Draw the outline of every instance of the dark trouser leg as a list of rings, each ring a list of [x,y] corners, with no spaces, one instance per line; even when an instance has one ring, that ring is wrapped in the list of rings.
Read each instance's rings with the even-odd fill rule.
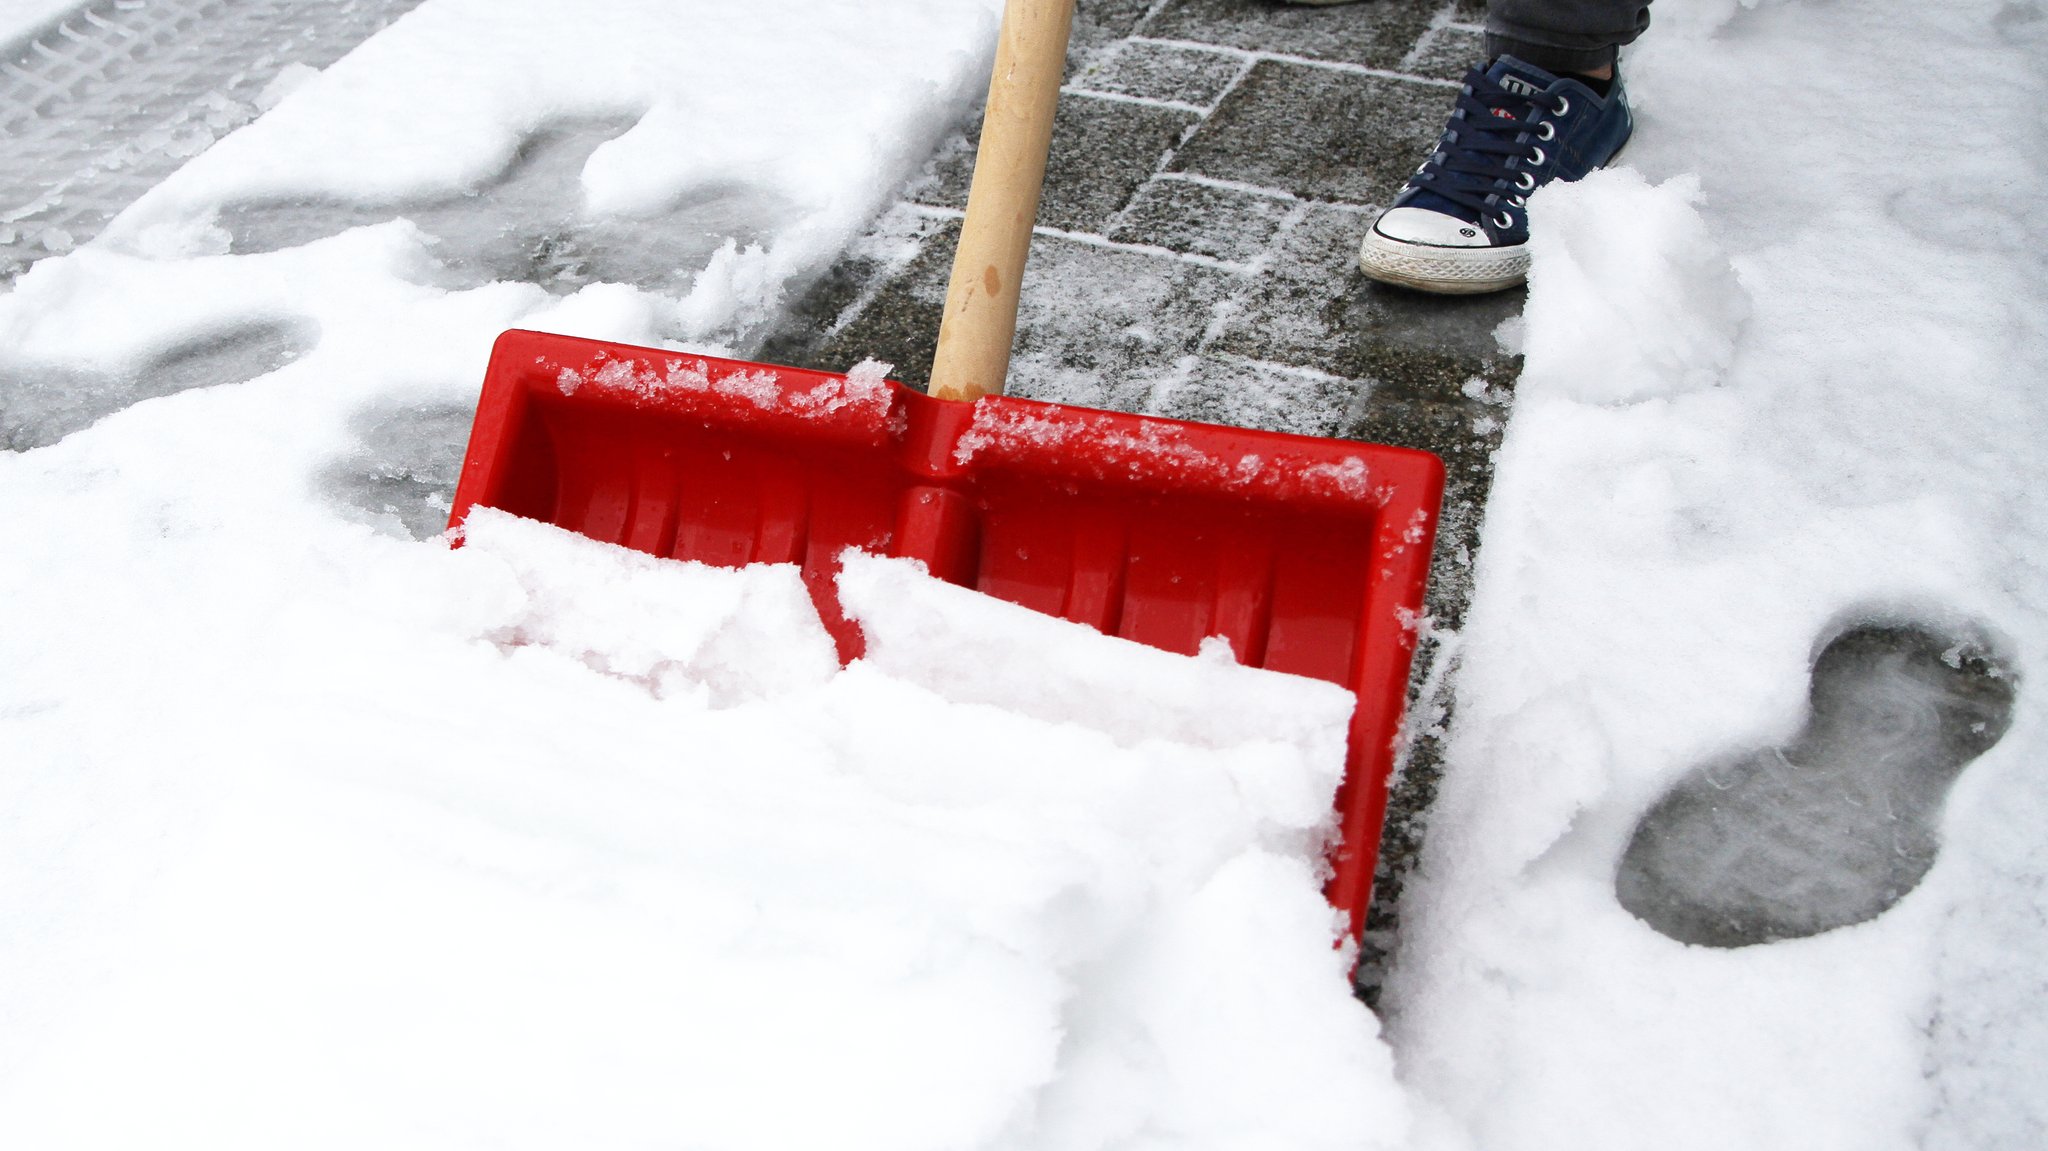
[[[1649,24],[1649,0],[1490,0],[1486,36],[1488,58],[1506,53],[1554,73],[1595,71],[1614,63],[1618,47],[1636,39]]]

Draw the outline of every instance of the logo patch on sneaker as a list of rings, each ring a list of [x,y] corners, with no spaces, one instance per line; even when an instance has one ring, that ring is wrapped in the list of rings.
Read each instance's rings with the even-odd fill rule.
[[[1502,88],[1522,96],[1533,98],[1543,94],[1543,89],[1528,81],[1512,75],[1503,75],[1499,81]]]

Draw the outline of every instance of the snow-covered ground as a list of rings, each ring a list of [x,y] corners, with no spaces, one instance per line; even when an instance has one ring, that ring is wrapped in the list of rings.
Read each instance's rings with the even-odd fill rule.
[[[509,325],[711,349],[744,345],[793,281],[825,264],[880,207],[984,81],[995,1],[430,0],[137,203],[97,244],[38,264],[0,299],[0,603],[0,1146],[267,1146],[2025,1148],[2047,1136],[2048,786],[2034,681],[2048,656],[2043,362],[2042,137],[2021,127],[2043,93],[2039,3],[1669,0],[1627,67],[1642,125],[1623,169],[1541,194],[1521,389],[1500,461],[1456,676],[1456,729],[1380,1027],[1349,995],[1311,875],[1346,704],[1329,686],[1132,648],[936,585],[889,562],[855,566],[847,590],[874,656],[840,671],[790,575],[665,565],[494,516],[458,552],[414,534],[439,514],[379,472],[471,401],[488,341]],[[1639,818],[1697,768],[1789,743],[1806,720],[1810,660],[1838,631],[1881,618],[1973,640],[2020,680],[2010,728],[1948,790],[1938,860],[1893,910],[1815,937],[1724,950],[1676,943],[1621,909],[1613,887]],[[640,276],[615,223],[654,216],[685,237],[675,284]],[[560,298],[503,270],[566,234],[595,270]],[[534,156],[596,124],[622,128],[557,179]]]
[[[1671,5],[1628,64],[1642,120],[1625,169],[1546,192],[1532,204],[1538,245],[1521,340],[1528,356],[1490,504],[1459,674],[1457,725],[1388,1004],[1404,1083],[1450,1110],[1484,1148],[2022,1148],[2048,1138],[2048,1010],[2040,993],[2048,970],[2048,791],[2039,682],[2048,652],[2048,414],[2041,133],[2012,131],[2009,112],[2042,99],[2044,16],[2038,4],[1764,3]],[[1806,721],[1809,659],[1835,632],[1870,619],[1903,619],[1982,644],[2018,670],[2020,692],[2009,732],[1959,776],[1939,823],[1944,845],[1926,880],[1881,918],[1809,938],[1730,950],[1688,947],[1653,933],[1616,904],[1612,877],[1640,816],[1696,766],[1787,743]]]
[[[78,0],[0,0],[0,43],[11,43],[19,36],[28,34],[78,7]]]

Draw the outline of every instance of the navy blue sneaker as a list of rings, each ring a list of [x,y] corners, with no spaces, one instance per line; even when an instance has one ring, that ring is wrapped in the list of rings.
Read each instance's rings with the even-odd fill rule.
[[[1575,181],[1612,160],[1632,133],[1632,120],[1618,72],[1605,97],[1574,78],[1561,78],[1505,54],[1468,75],[1449,122],[1431,154],[1369,231],[1360,251],[1361,269],[1375,280],[1429,292],[1463,294],[1502,290],[1524,282],[1528,270],[1526,196],[1552,180]]]

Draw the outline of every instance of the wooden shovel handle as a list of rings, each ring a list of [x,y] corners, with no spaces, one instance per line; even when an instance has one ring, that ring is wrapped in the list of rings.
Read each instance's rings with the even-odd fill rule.
[[[966,213],[955,256],[929,389],[934,397],[961,401],[1002,393],[1016,327],[1019,288],[1031,240],[1049,148],[1075,0],[1007,0]]]

